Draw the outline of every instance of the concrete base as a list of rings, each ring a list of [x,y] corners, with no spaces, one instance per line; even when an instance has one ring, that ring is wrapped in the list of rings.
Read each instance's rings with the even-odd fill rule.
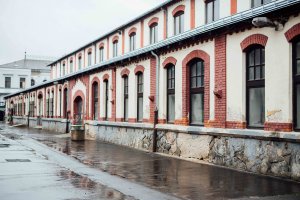
[[[85,132],[82,126],[80,125],[71,125],[71,140],[74,141],[83,141],[85,138]]]

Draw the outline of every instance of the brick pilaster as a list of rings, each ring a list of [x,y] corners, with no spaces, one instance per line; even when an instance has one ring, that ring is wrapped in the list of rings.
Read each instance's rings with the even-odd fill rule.
[[[150,104],[149,123],[154,123],[155,113],[154,115],[156,101],[155,96],[156,94],[156,59],[155,57],[151,57],[150,60],[150,97],[154,97],[155,98],[151,98],[155,100],[151,101],[150,99]]]
[[[215,119],[213,123],[211,124],[214,128],[215,127],[225,128],[226,124],[226,35],[221,35],[215,38],[215,86],[214,90],[215,98]]]
[[[111,107],[111,116],[110,121],[116,121],[116,69],[115,67],[112,71],[112,89],[113,87],[112,92]]]

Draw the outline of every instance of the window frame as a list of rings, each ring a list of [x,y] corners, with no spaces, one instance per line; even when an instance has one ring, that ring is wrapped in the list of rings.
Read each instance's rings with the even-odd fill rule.
[[[268,0],[270,1],[268,2],[265,1],[269,1],[267,0],[260,0],[260,5],[255,6],[254,4],[256,3],[254,1],[256,0],[251,0],[251,8],[255,8],[263,5],[271,2],[273,0]]]
[[[157,43],[158,39],[158,23],[153,23],[153,25],[152,23],[150,27],[149,25],[149,33],[150,31],[149,37],[150,35],[149,43],[152,44]]]
[[[123,114],[124,121],[127,122],[128,120],[128,100],[129,92],[128,88],[129,90],[128,81],[128,77],[129,76],[125,75],[123,77],[123,89],[124,95],[123,106],[124,104],[123,108],[124,106],[123,111],[124,111]],[[126,113],[126,109],[127,107],[127,111]],[[127,99],[127,104],[126,102]]]
[[[104,47],[100,47],[99,50],[99,62],[103,62],[104,60]]]
[[[118,40],[115,40],[113,43],[113,57],[117,57],[118,55]]]
[[[11,88],[11,77],[9,76],[7,77],[5,77],[5,88]]]
[[[189,101],[189,111],[190,115],[189,120],[189,125],[194,126],[204,126],[204,113],[205,107],[204,109],[205,83],[205,61],[199,58],[194,58],[196,59],[191,60],[188,65],[189,69],[189,94],[190,92]],[[203,119],[202,123],[193,123],[192,120],[192,94],[202,94],[203,99],[202,102],[202,109],[203,107],[202,115],[202,119]],[[195,78],[196,80],[196,87],[197,85],[197,78],[200,78],[198,77],[202,78],[203,84],[198,87],[192,88],[192,79]],[[200,75],[198,75],[197,70],[197,63],[200,62],[202,63],[202,71]],[[196,75],[192,75],[192,71],[191,69],[194,64],[196,64]]]
[[[219,0],[207,0],[205,3],[205,22],[206,24],[209,23],[213,22],[219,19],[220,19],[220,2]],[[212,8],[211,12],[212,16],[211,18],[213,18],[211,19],[213,20],[208,22],[208,4],[209,4],[212,3]],[[216,3],[219,4],[218,6],[219,10],[217,12],[215,8],[217,7],[215,5]],[[218,17],[215,16],[215,13],[218,12]]]
[[[169,101],[170,95],[175,95],[175,86],[176,82],[175,75],[175,66],[172,64],[168,64],[167,69],[167,85],[166,83],[167,89],[167,113],[166,117],[167,119],[167,123],[172,124],[174,124],[175,118],[175,101],[174,104],[174,121],[170,121],[169,116],[169,111],[170,113],[169,106]],[[170,76],[169,71],[171,71],[171,76],[170,78],[169,74]],[[170,84],[169,80],[170,81],[171,81],[171,86]],[[172,82],[173,80],[174,82],[173,84]]]
[[[105,90],[103,91],[105,91],[104,98],[105,98],[104,101],[104,105],[105,113],[104,120],[107,121],[108,121],[108,109],[109,93],[109,83],[107,79],[103,81],[104,83]]]
[[[173,16],[174,24],[173,22],[174,28],[174,35],[176,35],[180,34],[184,32],[184,15],[185,15],[184,11],[179,11]],[[176,31],[176,24],[177,20],[176,20],[178,17],[178,24],[179,22],[178,26],[179,30],[178,28],[178,34]]]
[[[99,107],[99,86],[98,82],[94,82],[92,85],[92,92],[93,96],[92,97],[93,113],[93,120],[98,120],[98,116],[99,112],[98,113]]]
[[[129,51],[134,51],[136,48],[136,32],[132,32],[129,36]]]
[[[91,51],[87,53],[89,54],[87,55],[88,57],[87,61],[88,59],[88,64],[87,62],[88,66],[91,66],[92,64],[92,52]]]
[[[78,70],[81,70],[82,66],[82,57],[80,55],[78,58]]]
[[[265,72],[265,60],[263,64],[257,65],[256,66],[255,59],[255,54],[254,57],[254,66],[250,66],[249,62],[250,62],[249,58],[250,56],[250,52],[252,51],[256,51],[256,49],[260,49],[260,59],[262,54],[262,48],[264,51],[264,61],[265,59],[265,47],[261,45],[255,44],[250,46],[245,50],[246,56],[246,127],[252,129],[262,129],[264,128],[264,124],[260,125],[262,126],[254,126],[249,124],[250,114],[250,97],[249,92],[250,94],[250,89],[255,88],[262,88],[262,86],[265,90],[265,73],[263,73],[264,74],[263,78],[257,79],[256,78],[256,67],[261,66],[263,65],[264,67],[263,68]],[[254,78],[253,80],[249,80],[249,68],[251,68],[254,67]],[[262,69],[261,67],[260,71],[260,75],[262,75]],[[264,109],[265,109],[265,101],[264,103]],[[264,116],[264,123],[265,123],[265,117],[265,116]],[[265,115],[265,110],[264,113],[264,114]]]
[[[299,85],[300,85],[300,72],[297,76],[297,60],[300,60],[300,56],[298,59],[296,53],[297,53],[296,44],[299,43],[300,45],[300,36],[297,36],[292,42],[292,76],[293,98],[292,96],[293,106],[293,127],[295,131],[300,131],[300,124],[298,128],[297,127],[297,123],[296,123],[298,118],[297,113],[298,106],[297,105],[297,90],[296,86]]]
[[[137,78],[137,92],[136,90],[137,94],[137,122],[143,122],[143,105],[144,107],[143,103],[142,104],[142,113],[141,111],[142,115],[140,117],[139,115],[139,110],[140,112],[139,108],[140,104],[139,106],[139,99],[142,98],[142,102],[145,100],[144,99],[143,96],[144,96],[143,92],[144,94],[144,77],[142,72],[139,72],[136,74]],[[142,89],[140,92],[140,85]],[[141,79],[141,83],[140,81]]]
[[[20,77],[20,87],[21,89],[25,89],[26,85],[26,78],[22,77]]]
[[[71,60],[70,63],[70,73],[74,72],[73,71],[73,60]]]

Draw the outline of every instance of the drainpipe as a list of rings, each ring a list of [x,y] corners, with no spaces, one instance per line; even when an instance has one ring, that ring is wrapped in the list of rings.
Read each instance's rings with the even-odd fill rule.
[[[158,121],[158,117],[159,99],[159,73],[160,59],[158,55],[152,51],[151,50],[151,54],[156,58],[156,88],[155,103],[154,120],[153,129],[154,127],[153,136],[153,142],[152,151],[155,152],[156,152],[157,142],[156,143],[157,137],[157,132],[156,125]]]

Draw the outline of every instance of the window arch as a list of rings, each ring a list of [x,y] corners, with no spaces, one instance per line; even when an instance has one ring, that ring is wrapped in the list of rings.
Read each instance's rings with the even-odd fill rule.
[[[300,87],[300,36],[299,36],[294,39],[292,44],[293,48],[293,54],[292,52],[293,62],[293,94],[294,100],[293,98],[294,104],[293,102],[294,107],[293,111],[295,112],[293,113],[294,119],[294,129],[296,130],[300,130]]]
[[[264,126],[265,118],[265,48],[260,45],[251,45],[245,50],[246,54],[246,114],[247,126],[250,128],[261,128]]]
[[[143,118],[143,89],[144,91],[143,84],[143,73],[139,71],[139,73],[138,71],[136,75],[137,77],[137,120],[138,122],[142,122]]]
[[[190,108],[189,110],[190,114],[189,123],[193,125],[203,125],[204,123],[204,63],[203,59],[195,58],[188,63],[189,69],[189,78],[190,102]]]
[[[175,117],[175,65],[174,65],[170,63],[166,66],[167,72],[167,122],[170,123],[174,123]]]
[[[98,120],[98,116],[99,104],[99,87],[98,82],[95,81],[92,85],[92,109],[93,117],[92,115],[93,120]]]

